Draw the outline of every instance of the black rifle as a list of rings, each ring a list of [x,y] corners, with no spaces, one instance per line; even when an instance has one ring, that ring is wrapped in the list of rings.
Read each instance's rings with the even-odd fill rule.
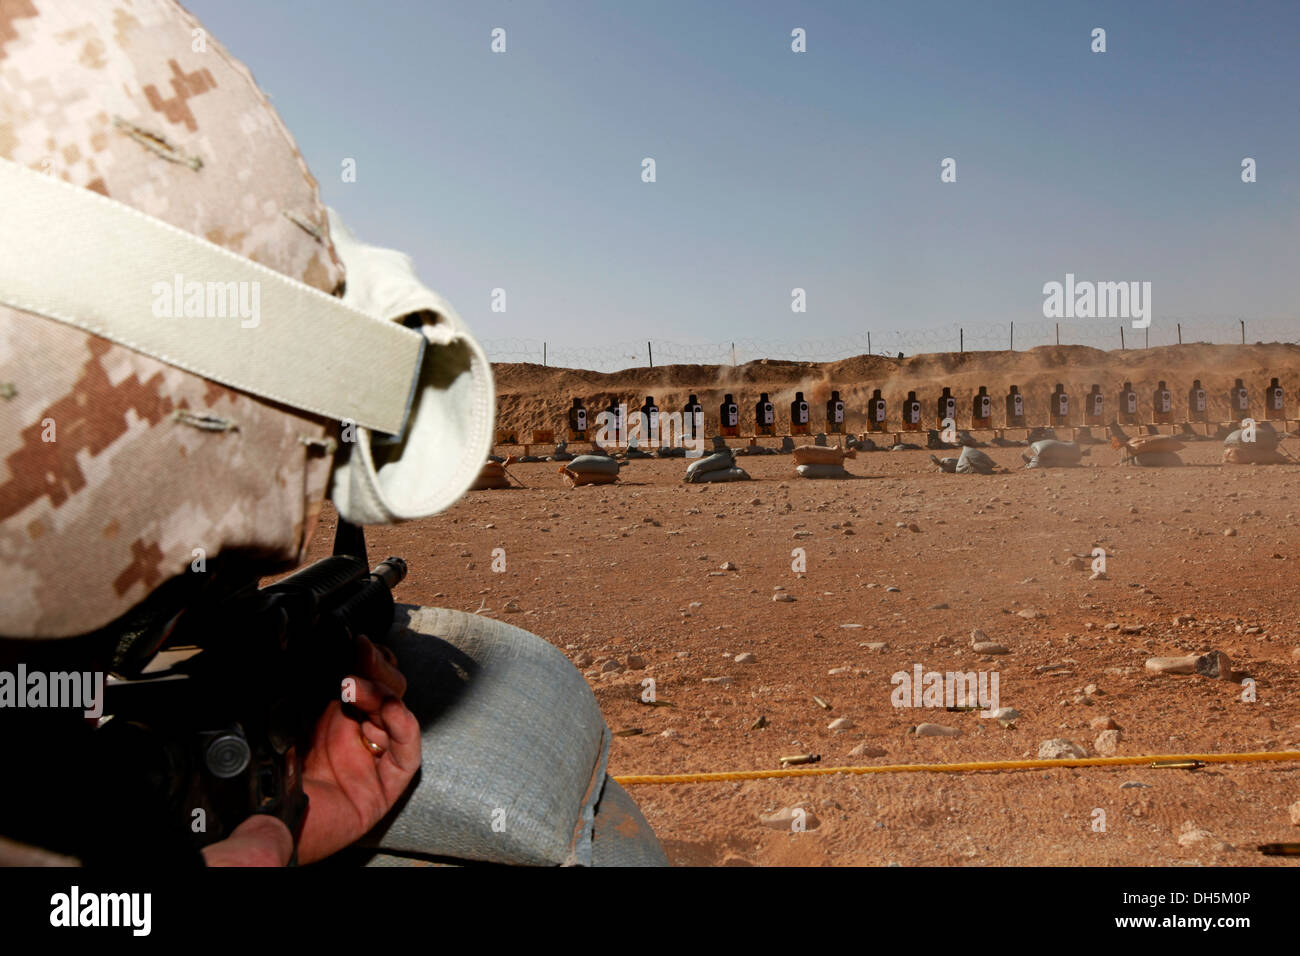
[[[342,679],[356,672],[356,637],[365,636],[379,644],[388,634],[394,617],[393,588],[407,575],[405,561],[392,557],[369,570],[359,528],[340,522],[334,554],[264,588],[253,583],[215,603],[187,608],[171,628],[150,668],[128,679],[112,678],[106,688],[105,716],[112,716],[95,732],[112,763],[125,774],[145,774],[179,834],[198,848],[222,839],[251,814],[266,813],[284,820],[297,841],[308,805],[300,772],[316,721],[332,700],[348,701]]]

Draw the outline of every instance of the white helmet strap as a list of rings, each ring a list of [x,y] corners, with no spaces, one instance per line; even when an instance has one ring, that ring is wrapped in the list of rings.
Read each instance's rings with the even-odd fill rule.
[[[340,422],[350,421],[379,433],[403,434],[423,362],[427,336],[380,316],[369,314],[311,287],[117,201],[0,158],[0,303],[80,328],[178,368],[253,395]]]

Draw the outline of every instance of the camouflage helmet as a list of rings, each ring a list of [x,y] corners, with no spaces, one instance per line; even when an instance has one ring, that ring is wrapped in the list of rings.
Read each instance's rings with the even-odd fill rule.
[[[162,584],[223,553],[238,553],[264,571],[287,568],[302,559],[328,491],[341,420],[335,409],[246,383],[240,375],[274,375],[282,364],[315,368],[321,361],[284,355],[287,340],[318,349],[317,335],[275,336],[277,314],[263,316],[241,345],[227,330],[220,348],[203,340],[225,320],[190,327],[183,341],[166,318],[146,328],[138,299],[82,288],[65,303],[63,286],[85,284],[72,270],[84,268],[115,286],[115,270],[147,280],[156,319],[160,297],[171,299],[171,270],[128,239],[80,248],[89,265],[63,249],[76,246],[83,210],[103,229],[144,230],[201,257],[225,256],[230,270],[250,270],[283,294],[344,320],[345,273],[316,184],[288,132],[248,72],[172,0],[6,0],[0,6],[0,186],[8,184],[11,209],[38,192],[60,209],[63,247],[15,267],[13,252],[47,236],[35,205],[21,228],[10,215],[0,219],[0,300],[0,576],[0,635],[41,638],[85,634],[119,618]],[[150,349],[98,318],[114,310],[147,337],[160,328],[168,346]],[[421,356],[427,338],[384,315],[372,324],[419,340]],[[474,480],[469,467],[462,483],[450,481],[436,504],[444,506]],[[48,269],[68,280],[24,285],[28,272]],[[467,458],[482,460],[481,407]],[[191,285],[176,274],[174,306],[178,317]],[[225,367],[207,368],[207,351],[224,354]],[[346,366],[349,346],[334,342]],[[408,413],[418,387],[406,387]],[[470,359],[483,364],[476,344]]]

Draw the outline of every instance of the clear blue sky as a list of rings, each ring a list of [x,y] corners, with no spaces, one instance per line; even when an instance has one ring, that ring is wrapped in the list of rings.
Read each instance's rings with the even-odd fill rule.
[[[574,346],[601,339],[829,338],[878,330],[1042,319],[1043,284],[1072,272],[1082,279],[1152,281],[1156,324],[1163,315],[1296,316],[1300,251],[1300,2],[1170,2],[658,2],[191,0],[186,4],[268,90],[332,204],[363,239],[408,250],[426,282],[450,298],[481,338],[531,337]],[[1258,183],[1242,184],[1239,163],[1248,155],[1258,162]],[[791,314],[790,289],[807,289],[808,313]],[[957,159],[957,183],[939,182],[942,158]],[[492,288],[507,289],[508,312],[489,311]],[[1093,27],[1107,30],[1107,53],[1089,52]],[[505,55],[488,49],[495,26],[508,31]],[[340,182],[344,157],[357,160],[358,182]],[[807,30],[807,53],[790,52],[794,27]],[[641,182],[641,160],[656,159],[658,182]]]

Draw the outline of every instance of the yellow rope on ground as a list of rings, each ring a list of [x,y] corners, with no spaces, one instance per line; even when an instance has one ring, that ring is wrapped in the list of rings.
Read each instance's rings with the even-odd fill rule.
[[[1128,766],[1161,762],[1182,762],[1223,763],[1300,761],[1300,751],[1282,751],[1217,754],[1188,754],[969,762],[945,764],[900,764],[852,767],[802,767],[765,770],[655,775],[627,775],[613,777],[621,785],[678,784],[700,783],[823,775],[922,772],[952,772],[1043,769],[1100,766]]]

